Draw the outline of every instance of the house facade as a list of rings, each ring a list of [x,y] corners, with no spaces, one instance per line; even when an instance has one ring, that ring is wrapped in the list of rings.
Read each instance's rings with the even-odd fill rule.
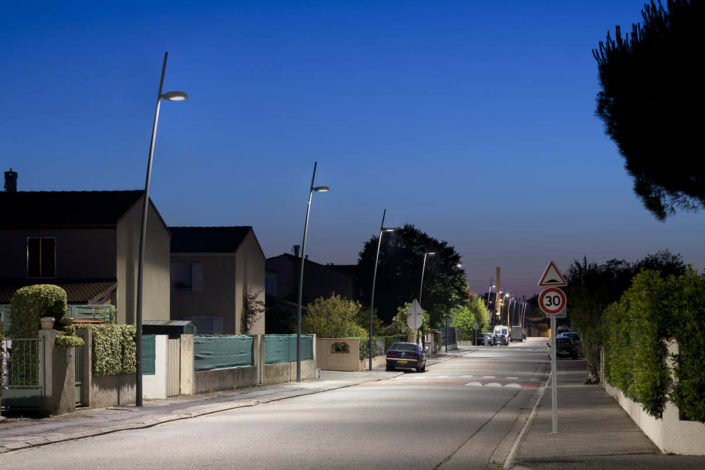
[[[0,205],[4,212],[0,222],[0,304],[8,303],[17,289],[28,285],[49,283],[58,285],[66,289],[69,303],[94,304],[111,304],[116,306],[118,323],[135,323],[137,280],[137,265],[141,225],[143,191],[59,191],[21,192],[10,190],[0,193]],[[169,320],[169,257],[170,233],[151,200],[149,206],[144,272],[143,320]]]
[[[171,248],[171,318],[175,320],[190,320],[197,324],[199,334],[264,334],[265,326],[264,304],[265,278],[265,256],[251,226],[235,226],[231,227],[169,227],[172,235]],[[251,319],[249,326],[243,322],[243,316],[248,317],[248,311]]]

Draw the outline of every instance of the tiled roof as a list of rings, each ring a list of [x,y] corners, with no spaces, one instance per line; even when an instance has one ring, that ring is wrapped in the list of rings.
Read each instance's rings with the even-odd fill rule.
[[[49,191],[27,192],[0,192],[0,206],[3,212],[0,218],[0,228],[51,227],[114,226],[126,211],[134,205],[143,194],[143,190],[132,190],[130,191]]]
[[[233,226],[231,227],[169,227],[171,234],[171,253],[235,253],[247,235],[252,230],[252,226]]]
[[[117,288],[117,281],[91,281],[87,282],[77,281],[62,281],[50,280],[29,280],[25,282],[20,282],[8,283],[4,282],[0,283],[0,303],[9,304],[13,295],[19,288],[36,284],[52,284],[57,285],[66,291],[68,303],[73,303],[90,304],[110,293]]]

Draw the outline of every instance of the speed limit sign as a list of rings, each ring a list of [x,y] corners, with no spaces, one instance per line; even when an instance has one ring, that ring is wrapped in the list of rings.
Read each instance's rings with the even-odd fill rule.
[[[556,287],[551,287],[542,291],[539,296],[539,307],[548,315],[556,315],[566,308],[567,299],[565,293],[560,289]]]

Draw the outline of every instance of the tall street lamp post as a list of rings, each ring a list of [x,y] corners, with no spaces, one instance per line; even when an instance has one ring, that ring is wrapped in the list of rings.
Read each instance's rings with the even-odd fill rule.
[[[170,101],[183,101],[188,99],[188,95],[182,91],[173,91],[162,93],[168,54],[168,52],[165,52],[163,62],[154,118],[149,150],[148,162],[144,194],[140,237],[138,267],[137,292],[137,301],[135,321],[136,331],[136,406],[141,407],[143,403],[142,362],[142,318],[143,296],[143,274],[145,251],[145,247],[149,201],[149,192],[154,149],[161,101],[163,99]]]
[[[431,256],[436,254],[436,252],[425,252],[424,254],[422,267],[420,287],[419,296],[419,300],[418,298],[419,305],[423,305],[421,304],[422,298],[425,267],[427,259],[427,256]],[[417,329],[417,344],[419,344],[419,333],[420,329],[421,328]]]
[[[487,309],[489,312],[490,304],[491,291],[494,287],[496,290],[496,286],[490,280],[487,297]]]
[[[300,262],[300,268],[298,288],[297,315],[297,362],[297,382],[301,382],[301,327],[302,305],[303,278],[304,272],[306,243],[307,239],[307,233],[312,196],[313,192],[329,192],[329,186],[314,186],[317,162],[314,162],[314,168],[308,198],[306,215],[303,235],[302,248]]]
[[[384,222],[386,214],[386,209],[384,209],[378,240],[378,244],[374,266],[372,287],[371,291],[370,312],[369,342],[369,350],[368,354],[369,358],[369,369],[372,370],[373,366],[372,362],[373,352],[372,346],[373,334],[374,299],[376,279],[377,270],[382,238],[383,234],[387,232],[393,232],[397,228],[389,227],[384,227]]]

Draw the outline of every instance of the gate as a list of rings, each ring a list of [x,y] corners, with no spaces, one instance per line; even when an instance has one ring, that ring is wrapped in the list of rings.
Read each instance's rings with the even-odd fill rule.
[[[46,376],[42,359],[44,352],[44,340],[39,338],[24,338],[22,339],[3,339],[2,344],[3,353],[2,368],[2,391],[1,404],[7,408],[37,410],[41,409],[44,393],[44,387]]]
[[[167,339],[167,371],[166,375],[167,387],[167,396],[175,396],[180,394],[180,363],[181,343],[180,339]]]
[[[75,379],[75,404],[78,405],[82,404],[82,385],[84,372],[83,368],[84,364],[84,346],[78,346],[74,348],[75,360],[75,373],[74,371]]]

